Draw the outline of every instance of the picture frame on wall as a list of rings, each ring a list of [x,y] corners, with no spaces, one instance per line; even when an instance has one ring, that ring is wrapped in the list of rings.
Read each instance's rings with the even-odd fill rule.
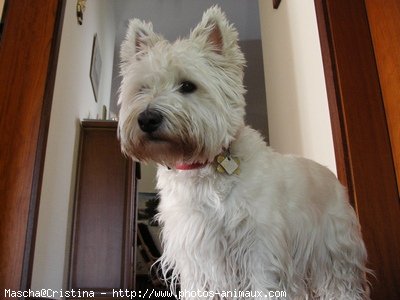
[[[91,60],[90,73],[90,77],[93,90],[96,103],[97,102],[98,102],[99,93],[99,89],[101,76],[102,62],[99,44],[99,43],[97,35],[96,33],[93,40],[92,53]]]

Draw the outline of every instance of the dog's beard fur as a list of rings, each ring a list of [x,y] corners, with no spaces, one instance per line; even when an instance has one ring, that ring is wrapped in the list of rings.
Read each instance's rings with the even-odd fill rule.
[[[198,92],[196,96],[182,96],[172,89],[171,91],[164,91],[165,95],[150,95],[140,92],[134,95],[134,100],[122,109],[120,115],[120,132],[123,150],[131,156],[141,161],[153,160],[159,163],[173,166],[177,163],[204,162],[210,161],[225,147],[227,148],[234,135],[234,131],[227,128],[229,121],[226,117],[228,112],[221,113],[213,99],[207,99],[207,93]],[[149,107],[161,113],[164,119],[159,129],[155,132],[145,133],[138,127],[138,115]],[[196,108],[199,99],[208,106]]]
[[[160,263],[163,274],[170,281],[172,290],[179,280],[182,290],[231,291],[257,291],[286,290],[290,299],[351,299],[355,300],[368,299],[366,253],[356,216],[349,204],[345,191],[334,176],[325,168],[305,159],[279,155],[268,148],[258,133],[244,125],[244,99],[243,76],[244,58],[237,44],[237,33],[218,8],[214,7],[205,13],[201,22],[191,33],[188,39],[179,40],[171,44],[153,32],[152,25],[136,20],[131,21],[126,39],[121,48],[121,72],[123,77],[120,96],[119,132],[123,151],[136,160],[143,161],[151,160],[159,163],[158,182],[161,198],[158,219],[162,225],[163,253]],[[194,171],[178,171],[173,168],[179,164],[211,162],[223,149],[228,149],[240,159],[240,176],[217,173],[211,164]],[[145,132],[138,123],[140,113],[150,109],[163,116],[162,124],[155,130]],[[184,81],[193,82],[197,88],[193,93],[181,93],[180,88]]]

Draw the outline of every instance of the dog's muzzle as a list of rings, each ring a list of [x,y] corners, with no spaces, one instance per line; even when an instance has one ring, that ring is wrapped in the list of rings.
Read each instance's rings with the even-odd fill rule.
[[[144,132],[148,133],[152,133],[156,131],[160,126],[162,124],[163,118],[162,114],[159,112],[155,110],[149,109],[147,109],[138,115],[138,122],[140,129]]]

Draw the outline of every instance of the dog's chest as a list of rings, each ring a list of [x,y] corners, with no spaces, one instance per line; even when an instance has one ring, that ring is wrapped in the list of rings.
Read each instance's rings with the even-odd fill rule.
[[[211,165],[201,170],[191,171],[171,171],[159,170],[157,186],[159,187],[162,200],[162,206],[170,207],[177,206],[185,207],[187,209],[208,209],[208,207],[214,208],[229,204],[229,201],[237,181],[234,176],[226,176],[218,174],[213,169]]]
[[[223,289],[228,290],[239,287],[245,289],[248,283],[246,276],[250,263],[251,248],[255,243],[255,227],[250,216],[250,210],[242,196],[242,192],[234,176],[222,176],[212,173],[207,176],[189,176],[195,174],[167,174],[160,173],[158,180],[161,196],[160,210],[159,218],[162,224],[162,235],[164,248],[163,261],[168,264],[173,266],[185,281],[186,287],[194,288],[207,286],[211,289]]]
[[[248,230],[249,210],[237,186],[237,179],[232,176],[223,176],[216,174],[210,170],[203,170],[203,173],[197,174],[195,172],[184,174],[182,172],[178,173],[159,172],[158,187],[160,188],[161,202],[159,207],[160,215],[160,219],[165,227],[164,234],[168,235],[167,240],[174,239],[183,246],[191,241],[198,243],[214,243],[224,247],[228,247],[232,240],[237,239],[237,234],[241,235],[243,231]]]

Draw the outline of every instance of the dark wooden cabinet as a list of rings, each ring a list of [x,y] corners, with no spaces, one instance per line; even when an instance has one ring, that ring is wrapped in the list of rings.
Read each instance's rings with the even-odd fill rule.
[[[117,136],[117,122],[111,121],[88,121],[81,121],[81,130],[77,173],[72,236],[69,278],[69,289],[94,291],[98,297],[111,296],[113,290],[134,289],[134,239],[136,184],[135,163],[122,154]]]

